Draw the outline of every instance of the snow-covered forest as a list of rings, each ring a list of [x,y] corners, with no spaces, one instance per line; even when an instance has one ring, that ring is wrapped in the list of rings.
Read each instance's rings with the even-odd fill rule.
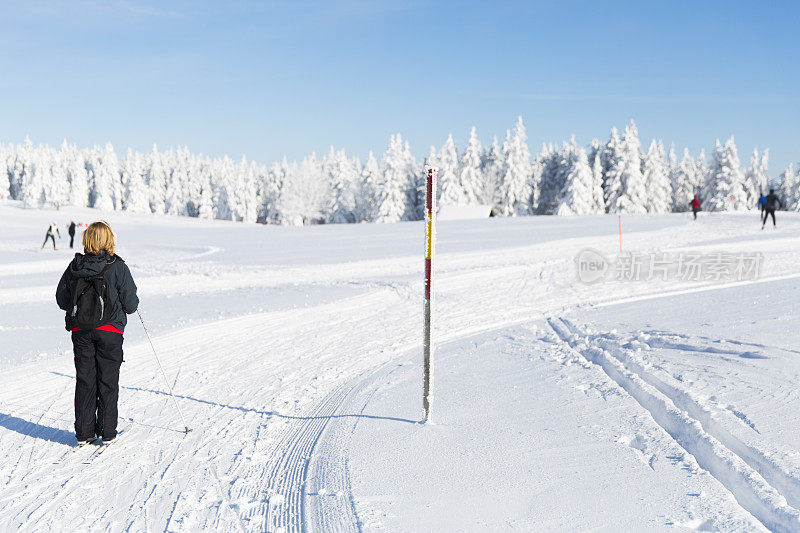
[[[681,155],[654,138],[644,150],[633,121],[621,132],[613,127],[607,141],[594,140],[586,147],[577,144],[574,137],[560,146],[546,144],[532,157],[521,117],[500,143],[495,136],[489,146],[482,146],[473,127],[464,150],[458,149],[451,134],[439,150],[432,146],[428,155],[418,162],[400,134],[393,135],[379,159],[371,152],[364,161],[333,149],[321,159],[313,153],[299,162],[284,160],[266,165],[244,159],[237,162],[228,157],[212,158],[190,152],[187,148],[141,153],[130,150],[121,158],[110,144],[83,150],[65,140],[59,149],[44,145],[34,146],[28,138],[21,145],[0,145],[0,185],[0,199],[10,198],[23,201],[27,206],[86,206],[101,209],[295,225],[318,223],[388,222],[422,219],[424,167],[439,167],[439,205],[491,205],[493,216],[558,215],[609,213],[663,213],[688,210],[692,195],[699,194],[706,210],[722,211],[754,209],[760,192],[774,185],[787,210],[800,210],[800,174],[790,164],[773,184],[768,177],[768,151],[754,151],[746,168],[740,162],[733,136],[724,143],[716,142],[709,160],[703,151],[694,156],[685,148]]]

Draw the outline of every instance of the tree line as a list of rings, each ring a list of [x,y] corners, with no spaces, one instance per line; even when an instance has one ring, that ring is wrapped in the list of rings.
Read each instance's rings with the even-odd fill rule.
[[[493,216],[572,215],[610,213],[662,213],[686,211],[694,194],[703,199],[705,210],[722,211],[755,209],[759,195],[774,185],[786,208],[800,211],[800,176],[790,164],[773,184],[768,177],[768,151],[754,150],[748,167],[742,169],[733,136],[723,143],[717,141],[709,160],[702,151],[695,157],[685,148],[679,160],[673,145],[667,151],[662,140],[652,140],[645,152],[633,120],[621,132],[613,127],[607,141],[594,140],[587,146],[579,146],[573,138],[559,146],[545,143],[533,158],[528,147],[525,126],[520,117],[500,144],[496,136],[486,148],[479,141],[474,126],[464,149],[459,151],[451,134],[440,149],[433,147],[419,163],[400,134],[392,135],[387,148],[378,160],[371,152],[364,161],[333,149],[320,159],[313,153],[299,162],[283,159],[270,165],[227,157],[212,158],[192,153],[186,148],[141,153],[129,149],[121,159],[110,143],[82,150],[65,140],[58,149],[45,145],[34,146],[28,137],[19,145],[0,143],[0,199],[16,199],[31,207],[68,205],[101,209],[292,225],[319,223],[389,222],[423,219],[425,167],[439,168],[438,205],[489,205]]]

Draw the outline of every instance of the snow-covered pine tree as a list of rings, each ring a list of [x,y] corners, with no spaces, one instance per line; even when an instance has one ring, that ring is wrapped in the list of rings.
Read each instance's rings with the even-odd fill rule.
[[[763,185],[765,192],[767,188],[769,181],[768,169],[769,165],[769,149],[765,149],[762,153],[758,173],[758,178]]]
[[[111,189],[110,193],[113,206],[113,209],[118,210],[122,208],[123,187],[121,179],[121,165],[111,142],[107,142],[104,149],[103,158],[103,166],[108,175],[111,185]]]
[[[62,156],[65,160],[65,166],[69,183],[69,205],[80,207],[86,207],[88,204],[88,174],[86,166],[86,152],[78,150],[74,144],[62,148]]]
[[[587,157],[590,167],[593,166],[595,160],[601,153],[603,149],[603,144],[598,138],[593,138],[590,142],[587,149],[586,148]]]
[[[676,199],[675,194],[676,188],[675,188],[678,169],[679,164],[678,163],[675,145],[673,141],[670,145],[667,157],[668,171],[668,176],[670,187],[670,212],[676,212]]]
[[[299,188],[301,204],[301,209],[304,224],[316,224],[324,221],[323,214],[325,208],[327,196],[328,186],[327,180],[324,178],[320,162],[317,158],[315,153],[312,153],[310,157],[305,158],[301,164],[299,170]]]
[[[344,150],[335,153],[332,146],[331,151],[323,161],[323,171],[330,183],[325,218],[328,223],[350,223],[355,221],[355,187],[357,182],[359,171],[357,167],[357,161],[348,159]]]
[[[266,222],[280,224],[282,216],[280,211],[281,205],[281,199],[284,183],[288,178],[290,166],[285,155],[280,162],[273,163],[269,168],[268,183],[265,188],[264,203]]]
[[[186,215],[190,217],[199,217],[199,207],[201,200],[201,196],[203,173],[200,166],[203,164],[202,155],[195,156],[191,154],[187,152],[183,155],[187,171],[184,195]]]
[[[328,190],[325,209],[323,211],[323,217],[326,223],[332,223],[335,216],[335,212],[339,210],[338,204],[341,191],[341,184],[337,183],[341,178],[335,148],[331,145],[327,154],[323,156],[320,162],[323,178],[327,182]]]
[[[589,161],[592,172],[592,212],[600,214],[605,213],[605,205],[603,185],[603,169],[601,159],[601,148],[594,150],[594,154],[593,159]]]
[[[635,123],[631,120],[622,137],[618,156],[616,172],[620,186],[619,193],[612,201],[609,211],[615,213],[623,213],[638,214],[647,212],[647,188],[642,171],[642,152]]]
[[[755,147],[750,160],[750,165],[745,172],[744,185],[747,196],[747,205],[748,209],[758,209],[758,198],[763,194],[767,194],[767,178],[768,156],[768,150],[764,150],[763,159]]]
[[[782,209],[795,211],[800,209],[800,203],[798,200],[798,195],[800,187],[800,176],[795,172],[793,164],[789,163],[788,165],[778,177],[778,185],[775,191],[782,205]]]
[[[672,194],[668,168],[664,152],[664,147],[661,141],[656,142],[653,138],[644,159],[643,164],[643,173],[644,183],[646,184],[647,200],[646,208],[648,213],[667,213],[671,211],[672,203]]]
[[[65,159],[60,156],[66,146],[66,140],[62,142],[61,154],[48,146],[47,151],[47,159],[49,167],[49,180],[45,185],[44,195],[48,203],[52,205],[58,210],[62,206],[69,204],[69,195],[70,191],[67,168],[65,166]]]
[[[361,170],[359,183],[355,197],[354,217],[356,222],[373,222],[377,215],[377,209],[381,176],[379,164],[371,150]]]
[[[381,177],[375,222],[396,222],[402,219],[406,213],[407,196],[406,191],[411,170],[405,151],[401,135],[391,135],[389,145],[381,160]]]
[[[184,194],[186,183],[185,171],[175,151],[171,148],[162,155],[162,163],[164,168],[166,179],[165,213],[174,216],[181,216],[185,215],[185,207]]]
[[[484,186],[483,181],[483,176],[481,172],[482,158],[482,148],[477,136],[474,125],[471,129],[468,141],[464,151],[460,158],[458,174],[458,180],[461,186],[463,195],[463,202],[468,205],[475,205],[480,203],[478,198],[482,191]]]
[[[274,220],[278,224],[291,225],[303,225],[302,208],[299,198],[298,181],[299,167],[295,161],[289,163],[284,156],[281,164],[278,194],[275,205],[275,216]]]
[[[569,144],[565,144],[562,150],[562,161],[564,166],[565,182],[563,189],[559,194],[560,198],[559,203],[555,211],[555,215],[581,215],[597,213],[597,192],[595,188],[595,182],[592,170],[589,165],[586,151],[577,145],[573,136]]]
[[[673,172],[677,169],[678,164],[675,146],[674,141],[670,145],[669,151],[667,153],[667,174],[670,179],[671,184],[671,176]]]
[[[35,186],[32,182],[35,177],[34,172],[35,156],[33,144],[27,135],[23,143],[17,147],[13,169],[11,173],[10,183],[11,197],[22,202],[27,205],[38,204],[38,200],[40,193],[34,190]],[[36,201],[31,200],[32,196],[36,198]]]
[[[550,215],[555,213],[561,199],[561,193],[564,189],[566,174],[562,165],[563,150],[558,150],[551,144],[547,144],[543,143],[540,153],[536,156],[537,164],[540,173],[538,202],[536,208],[536,213],[540,215]]]
[[[500,179],[503,174],[503,159],[499,144],[496,136],[494,136],[492,143],[484,153],[482,159],[482,164],[481,168],[482,174],[482,186],[478,193],[478,202],[482,205],[492,205],[494,200]]]
[[[265,208],[266,204],[267,190],[270,178],[269,169],[266,165],[260,164],[256,164],[254,161],[253,165],[255,169],[256,187],[256,221],[260,223],[266,223],[266,213]]]
[[[349,223],[357,222],[356,213],[356,198],[360,193],[360,184],[362,168],[360,158],[356,157],[347,158],[343,149],[340,156],[342,159],[341,165],[345,176],[344,182],[347,187],[342,204],[344,209],[345,220]]]
[[[129,148],[122,164],[122,171],[123,193],[122,206],[125,211],[136,213],[150,213],[150,208],[148,198],[148,194],[143,173],[141,156],[137,153],[135,153]]]
[[[710,198],[713,193],[713,184],[710,179],[710,168],[706,157],[705,150],[702,148],[696,160],[697,180],[695,194],[697,194],[704,203]]]
[[[227,154],[220,158],[215,159],[214,184],[214,194],[215,218],[226,220],[233,220],[235,209],[236,211],[236,197],[234,193],[236,177],[236,165]]]
[[[405,189],[406,204],[405,211],[402,219],[407,221],[420,220],[424,217],[425,205],[425,198],[423,194],[425,186],[425,177],[411,152],[409,142],[404,140],[402,155],[407,176],[404,189]]]
[[[690,208],[690,203],[694,195],[698,194],[697,189],[698,180],[697,173],[697,162],[689,153],[688,148],[685,148],[681,161],[675,168],[671,174],[672,206],[672,212],[687,212]]]
[[[239,163],[235,163],[231,158],[230,163],[230,169],[227,173],[226,191],[230,213],[230,220],[237,221],[244,221],[245,205],[245,192],[247,179],[248,167],[246,158],[243,156]]]
[[[87,162],[87,168],[90,172],[89,191],[89,206],[104,211],[114,211],[114,177],[113,173],[119,168],[112,168],[113,164],[113,160],[106,165],[104,159],[106,151],[98,146],[94,146],[89,153],[89,158]]]
[[[166,196],[168,176],[167,171],[164,167],[162,156],[154,143],[153,148],[148,157],[147,183],[148,189],[148,199],[151,212],[157,214],[164,214],[166,210]]]
[[[13,161],[8,167],[10,186],[10,198],[17,200],[22,200],[22,192],[23,182],[25,178],[25,165],[31,163],[33,147],[29,136],[26,136],[24,142],[16,147],[14,155]]]
[[[530,153],[527,144],[527,138],[523,121],[520,115],[515,125],[513,134],[508,130],[502,149],[502,153],[504,162],[503,171],[498,188],[498,194],[493,211],[496,215],[507,216],[515,216],[527,214],[529,197],[526,190],[531,172]]]
[[[740,169],[738,154],[732,135],[723,146],[717,140],[709,173],[710,193],[708,200],[708,208],[713,211],[739,211],[747,209],[747,197],[744,185],[744,177]]]
[[[196,204],[197,206],[197,218],[210,219],[214,218],[213,196],[213,188],[211,183],[212,179],[211,171],[211,161],[208,159],[203,159],[197,167],[199,174],[199,184],[200,188],[199,195],[199,199]]]
[[[26,207],[38,207],[42,206],[43,180],[45,165],[41,158],[41,150],[31,147],[27,147],[20,153],[23,171],[21,175],[20,186],[20,194],[19,198]]]
[[[606,208],[606,212],[614,212],[616,201],[620,195],[622,187],[621,166],[622,154],[621,156],[622,144],[617,130],[614,126],[611,130],[609,139],[600,152],[601,156],[601,162],[603,169],[603,181],[604,199]]]
[[[526,201],[527,205],[527,214],[531,215],[535,215],[539,206],[541,189],[545,166],[545,162],[541,158],[539,153],[533,159],[531,165],[531,170],[526,189],[528,196]]]
[[[33,181],[36,183],[38,199],[31,198],[32,202],[28,205],[35,207],[43,207],[49,203],[50,196],[52,192],[54,182],[53,169],[53,161],[51,157],[51,149],[45,145],[40,145],[36,148],[33,171],[36,176]]]
[[[232,178],[232,187],[229,191],[230,197],[234,198],[231,203],[232,215],[233,220],[252,223],[256,221],[258,209],[257,198],[256,169],[254,165],[248,162],[244,155],[237,166],[234,167]]]
[[[746,209],[755,209],[760,195],[759,192],[764,190],[759,187],[758,179],[756,175],[758,171],[760,160],[759,154],[757,148],[754,148],[750,161],[750,165],[744,172],[743,186],[746,197]]]
[[[438,157],[439,170],[438,171],[438,205],[443,206],[462,205],[466,204],[466,199],[465,192],[459,178],[459,166],[457,149],[451,133],[439,152]]]
[[[193,157],[186,146],[177,149],[174,153],[170,150],[170,158],[172,169],[171,183],[177,184],[177,188],[173,187],[168,193],[167,199],[169,213],[181,216],[186,216],[189,214],[187,209],[191,198],[190,193],[191,166]]]

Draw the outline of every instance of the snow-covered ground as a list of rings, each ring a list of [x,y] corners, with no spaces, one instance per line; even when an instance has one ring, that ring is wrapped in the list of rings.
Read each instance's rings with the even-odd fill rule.
[[[576,276],[575,255],[589,247],[612,259],[619,247],[617,217],[539,217],[441,222],[438,227],[435,290],[435,393],[432,424],[421,425],[422,223],[292,228],[113,213],[106,215],[117,235],[119,255],[127,261],[139,286],[141,309],[192,432],[185,436],[137,317],[129,317],[120,385],[120,441],[86,465],[90,447],[73,452],[71,344],[54,300],[55,285],[71,256],[62,239],[59,252],[39,250],[48,222],[91,221],[101,216],[92,210],[37,211],[0,203],[0,484],[0,530],[261,531],[568,531],[757,530],[800,531],[800,332],[793,322],[800,285],[800,217],[779,212],[779,229],[761,230],[755,214],[717,214],[623,217],[623,246],[629,252],[762,253],[759,279],[740,281],[623,280],[584,284]]]

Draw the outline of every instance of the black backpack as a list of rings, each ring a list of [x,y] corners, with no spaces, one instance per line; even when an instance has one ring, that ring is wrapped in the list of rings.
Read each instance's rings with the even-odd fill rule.
[[[107,263],[100,273],[94,276],[76,279],[73,286],[71,307],[68,312],[67,323],[67,329],[78,328],[84,330],[94,329],[105,324],[111,314],[111,305],[109,300],[107,282],[103,276],[113,263]]]

